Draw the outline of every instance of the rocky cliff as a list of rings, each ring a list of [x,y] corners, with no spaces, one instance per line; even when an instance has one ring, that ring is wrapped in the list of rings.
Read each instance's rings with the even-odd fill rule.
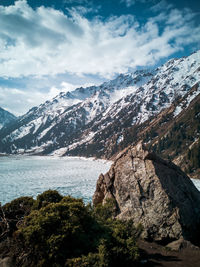
[[[144,238],[160,241],[167,243],[182,237],[188,240],[195,241],[198,235],[200,222],[200,194],[186,174],[181,171],[181,169],[172,163],[163,160],[154,154],[149,152],[140,143],[133,147],[130,147],[119,154],[109,171],[104,175],[101,174],[97,182],[96,190],[93,199],[93,204],[103,203],[110,198],[114,199],[116,211],[116,216],[121,219],[133,219],[135,224],[142,224],[144,228],[143,234]]]

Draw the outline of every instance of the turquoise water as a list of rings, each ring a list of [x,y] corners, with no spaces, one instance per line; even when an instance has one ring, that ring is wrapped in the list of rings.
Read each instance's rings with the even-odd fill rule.
[[[92,196],[95,190],[97,180],[99,175],[108,171],[111,164],[112,163],[99,160],[95,160],[89,159],[64,157],[62,158],[56,157],[42,156],[11,156],[7,157],[0,157],[0,202],[4,204],[20,196],[31,196],[35,197],[44,191],[50,189],[58,190],[62,195],[70,195],[83,198],[85,202],[91,201]]]

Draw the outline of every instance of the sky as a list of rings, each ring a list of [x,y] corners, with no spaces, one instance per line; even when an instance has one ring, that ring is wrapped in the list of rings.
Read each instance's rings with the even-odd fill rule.
[[[153,68],[172,58],[186,56],[195,51],[200,49],[200,1],[194,0],[85,0],[19,0],[15,1],[9,0],[0,0],[0,106],[18,116],[24,114],[31,108],[38,105],[64,91],[70,91],[81,86],[97,85],[107,80],[115,78],[119,73],[133,72],[137,69]]]

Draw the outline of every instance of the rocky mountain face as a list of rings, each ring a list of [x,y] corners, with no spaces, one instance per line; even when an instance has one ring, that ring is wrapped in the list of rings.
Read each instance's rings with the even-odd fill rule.
[[[163,158],[172,160],[176,164],[181,167],[183,171],[187,172],[192,178],[198,178],[200,174],[200,118],[199,120],[200,112],[200,94],[199,94],[193,98],[199,90],[199,83],[196,83],[183,97],[179,96],[172,104],[169,108],[163,109],[160,113],[141,124],[136,125],[126,128],[123,132],[123,138],[120,143],[116,147],[116,141],[109,144],[109,148],[108,155],[112,155],[112,154],[122,150],[130,144],[136,144],[139,140],[143,140],[146,145]],[[174,112],[181,107],[180,113],[174,118]],[[188,105],[188,98],[194,99]]]
[[[5,110],[0,107],[0,129],[7,124],[16,120],[16,116],[15,116],[11,113]]]
[[[176,164],[181,167],[183,171],[187,172],[192,178],[200,178],[200,94],[196,97],[195,97],[188,107],[183,110],[176,118],[175,120],[171,119],[170,121],[170,113],[168,110],[168,121],[166,121],[166,116],[161,117],[162,123],[157,121],[157,125],[154,125],[151,131],[154,132],[154,137],[156,131],[159,136],[152,138],[148,145],[157,153],[164,158],[170,158]],[[196,91],[199,84],[193,87],[191,90]],[[181,100],[184,106],[184,99]]]
[[[200,214],[200,193],[195,187],[187,175],[181,171],[181,169],[172,163],[161,159],[153,153],[148,152],[140,142],[136,146],[132,146],[120,153],[106,175],[101,174],[97,182],[96,190],[93,197],[94,206],[100,203],[105,203],[108,199],[112,199],[116,213],[116,217],[125,220],[132,219],[136,225],[140,224],[144,227],[143,236],[149,240],[155,240],[165,243],[182,238],[195,242],[199,238]]]
[[[200,50],[190,56],[178,59],[172,59],[155,70],[141,70],[134,73],[122,74],[115,79],[98,86],[93,86],[86,88],[77,88],[74,92],[62,93],[52,100],[32,109],[26,114],[18,118],[16,122],[3,128],[0,132],[0,152],[15,153],[26,153],[91,156],[110,158],[128,145],[137,142],[142,139],[151,146],[162,156],[168,155],[169,151],[161,149],[157,151],[160,146],[159,142],[164,142],[165,134],[169,134],[166,130],[173,126],[172,122],[178,122],[184,112],[196,116],[193,120],[198,120],[198,111],[192,112],[189,111],[194,102],[198,104],[200,89]],[[187,154],[191,144],[198,143],[200,130],[199,126],[189,127],[194,121],[187,120],[188,126],[188,131],[191,127],[193,130],[189,132],[179,150],[175,147],[171,145],[170,157],[174,160],[178,159],[176,153],[182,154],[182,150]],[[193,166],[192,161],[188,158],[190,163],[185,166],[190,172],[196,172],[198,168]],[[198,110],[197,106],[193,109]],[[174,139],[173,144],[177,143]]]

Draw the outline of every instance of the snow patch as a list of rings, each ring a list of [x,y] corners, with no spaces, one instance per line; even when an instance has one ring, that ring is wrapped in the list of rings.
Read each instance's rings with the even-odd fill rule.
[[[63,156],[68,150],[68,148],[64,147],[61,148],[56,150],[49,154],[52,156]]]
[[[200,191],[200,179],[191,179],[196,188]]]
[[[124,140],[124,139],[123,135],[120,135],[117,140],[116,143],[119,144]]]

